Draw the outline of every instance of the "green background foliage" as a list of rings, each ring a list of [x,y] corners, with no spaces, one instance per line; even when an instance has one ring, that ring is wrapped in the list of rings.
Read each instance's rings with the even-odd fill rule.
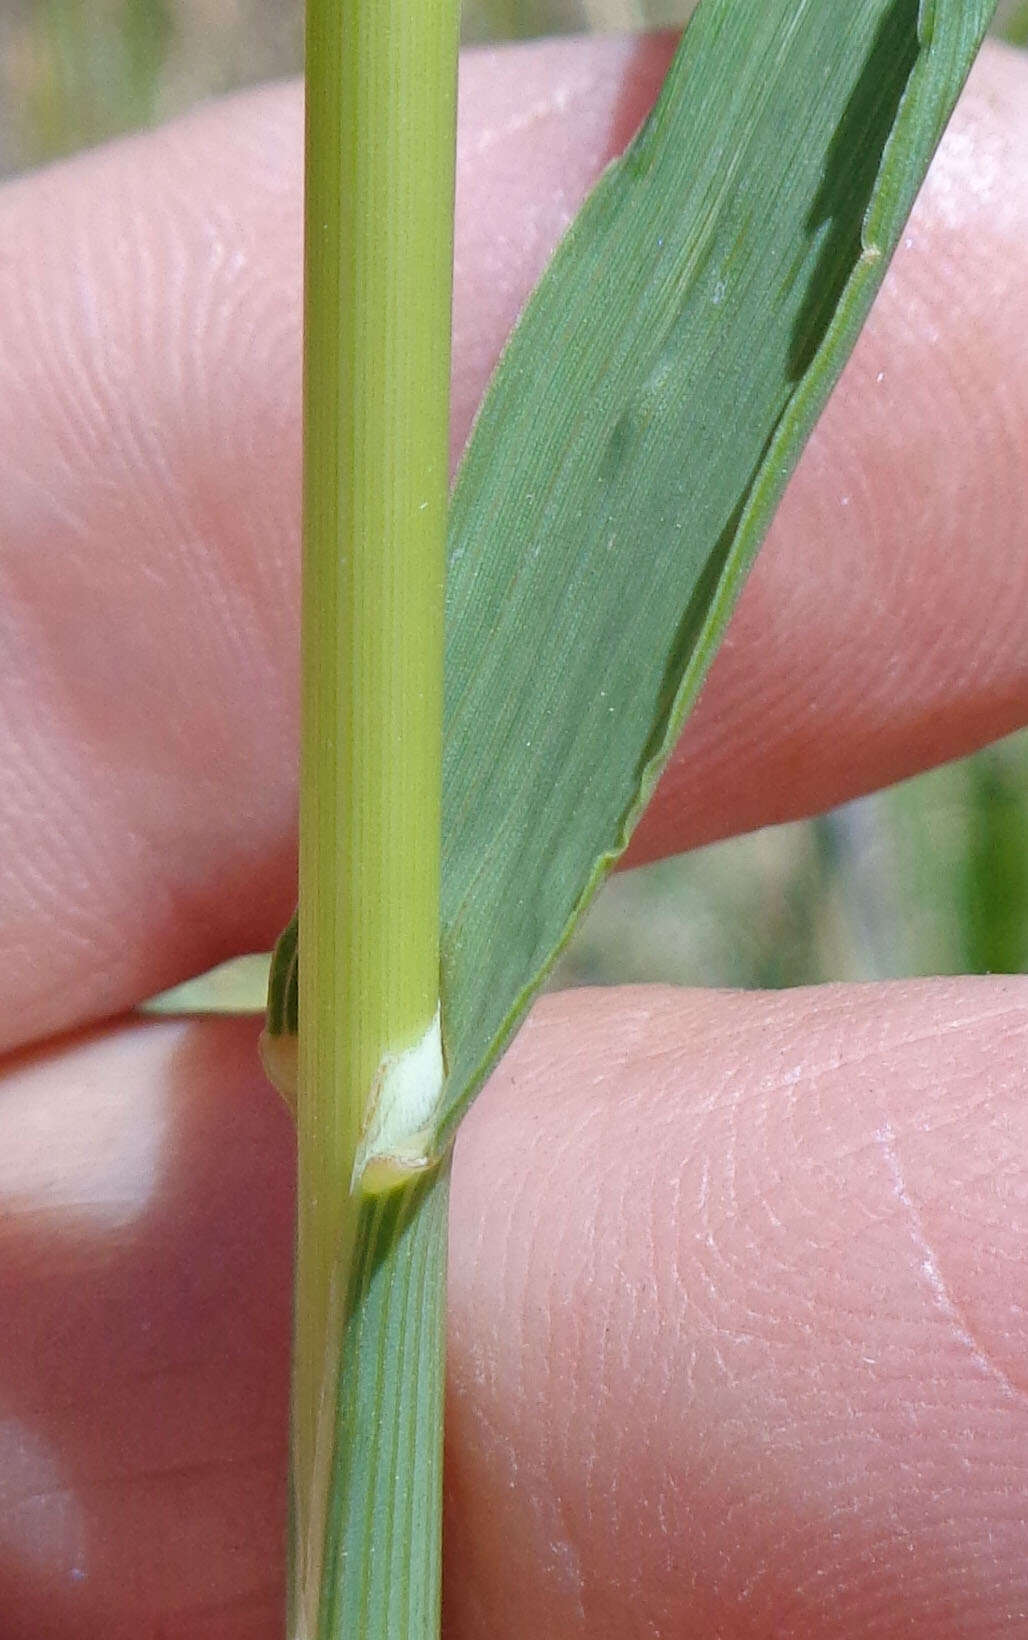
[[[956,972],[1017,971],[1028,966],[1028,735],[1021,734],[976,756],[809,822],[776,828],[617,877],[604,888],[557,971],[555,984],[656,980],[711,985],[788,985],[810,981]],[[301,7],[297,0],[7,0],[0,12],[0,174],[6,174],[175,112],[210,94],[299,69],[301,54]],[[464,31],[468,41],[518,37],[555,31],[615,29],[678,21],[692,8],[683,0],[466,0]],[[1004,0],[997,15],[997,29],[1019,44],[1028,44],[1028,3]]]

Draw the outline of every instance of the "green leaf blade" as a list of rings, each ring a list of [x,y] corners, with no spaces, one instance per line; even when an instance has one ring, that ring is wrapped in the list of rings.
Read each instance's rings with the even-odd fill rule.
[[[449,1077],[442,1143],[502,1049],[603,875],[624,848],[702,682],[745,576],[806,440],[854,344],[992,12],[990,0],[758,0],[707,0],[689,28],[658,104],[627,155],[605,175],[555,256],[508,347],[480,415],[455,494],[450,526],[443,841],[443,1010]]]

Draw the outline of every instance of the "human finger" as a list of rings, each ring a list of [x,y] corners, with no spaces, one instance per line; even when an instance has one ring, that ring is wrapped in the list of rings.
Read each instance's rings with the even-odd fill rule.
[[[290,914],[295,894],[296,724],[299,480],[301,92],[295,84],[220,103],[152,135],[120,143],[13,184],[0,193],[0,800],[1,1049],[121,1009],[169,982],[243,949],[266,947]],[[668,45],[623,42],[474,56],[464,67],[457,261],[455,422],[459,441],[512,311],[593,177],[653,98]],[[478,231],[488,212],[496,233]]]
[[[4,1067],[0,1080],[0,1308],[4,1341],[0,1378],[0,1600],[3,1640],[126,1640],[143,1632],[177,1640],[280,1640],[284,1605],[285,1463],[293,1223],[293,1123],[260,1073],[253,1022],[221,1022],[197,1026],[180,1022],[115,1027],[40,1050]]]
[[[451,1230],[446,1550],[447,1634],[474,1637],[719,1633],[737,1640],[850,1640],[918,1633],[942,1640],[1015,1633],[1025,1599],[1026,1319],[1023,1298],[1026,988],[1020,980],[836,988],[752,997],[653,990],[570,993],[540,1004],[462,1131],[455,1168]],[[273,1640],[281,1621],[293,1143],[285,1111],[258,1081],[251,1024],[125,1026],[21,1058],[0,1084],[0,1273],[6,1329],[0,1372],[0,1599],[10,1640],[113,1640],[159,1625],[171,1640]]]
[[[1024,1084],[1028,991],[1023,981],[957,981],[746,996],[652,990],[566,993],[540,1005],[469,1120],[457,1158],[452,1226],[446,1530],[448,1634],[621,1640],[642,1635],[716,1634],[734,1640],[863,1640],[918,1634],[942,1640],[1018,1633],[1028,1598],[1028,1410],[1023,1269],[1027,1233]]]
[[[192,119],[12,185],[0,200],[5,260],[0,270],[0,679],[0,954],[5,974],[0,1043],[9,1047],[117,1009],[239,950],[269,945],[294,898],[298,494],[300,102],[294,87],[208,108]],[[1023,511],[1016,490],[1028,424],[1026,341],[1018,317],[1028,262],[1028,103],[1022,59],[994,49],[978,69],[867,337],[798,476],[703,699],[638,840],[635,859],[820,806],[1005,732],[1024,717],[1028,662]],[[520,303],[589,184],[650,103],[670,46],[664,39],[553,44],[470,57],[464,74],[455,312],[455,444]]]

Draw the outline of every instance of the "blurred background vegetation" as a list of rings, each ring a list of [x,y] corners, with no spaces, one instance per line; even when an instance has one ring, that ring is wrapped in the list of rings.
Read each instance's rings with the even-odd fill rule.
[[[1019,971],[1028,966],[1028,735],[1018,735],[996,747],[810,822],[775,828],[616,878],[605,888],[563,960],[556,980],[561,984],[656,980],[687,984],[757,986],[954,972]],[[302,56],[301,0],[0,0],[0,176],[170,115],[210,94],[299,70]],[[558,32],[636,28],[684,19],[690,0],[465,0],[464,33],[471,42]],[[1000,0],[996,32],[1028,46],[1028,0]]]

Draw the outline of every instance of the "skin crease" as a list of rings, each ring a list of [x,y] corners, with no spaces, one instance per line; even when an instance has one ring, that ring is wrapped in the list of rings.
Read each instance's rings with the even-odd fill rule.
[[[288,909],[292,868],[297,418],[298,98],[285,88],[211,108],[185,123],[10,186],[0,196],[0,782],[3,1071],[0,1084],[0,1626],[4,1640],[269,1640],[280,1634],[292,1176],[291,1126],[256,1069],[254,1024],[110,1024],[33,1047],[38,1038],[111,1012],[225,952],[269,937]],[[741,997],[654,989],[571,994],[542,1001],[468,1121],[456,1156],[451,1253],[446,1632],[463,1637],[716,1635],[724,1640],[991,1640],[1028,1634],[1025,1220],[1027,982],[996,977]],[[638,846],[650,854],[819,805],[1004,733],[1026,717],[1025,533],[1019,487],[1028,419],[1026,63],[992,48],[978,68],[866,337],[812,445]],[[653,96],[668,44],[571,43],[473,58],[465,74],[456,312],[455,446],[517,304],[584,189]]]

